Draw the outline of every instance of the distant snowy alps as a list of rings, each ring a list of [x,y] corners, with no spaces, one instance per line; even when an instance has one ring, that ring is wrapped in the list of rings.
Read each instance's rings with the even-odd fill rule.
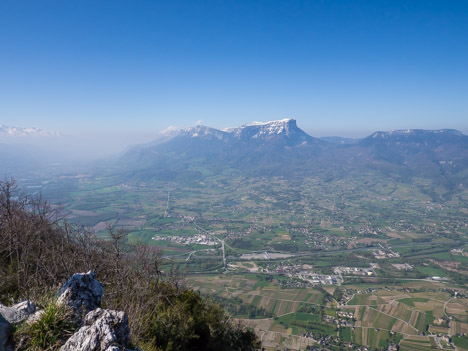
[[[0,125],[0,136],[13,137],[55,137],[60,135],[56,132],[43,130],[38,128],[32,127],[23,128],[21,127],[15,127],[4,125]]]

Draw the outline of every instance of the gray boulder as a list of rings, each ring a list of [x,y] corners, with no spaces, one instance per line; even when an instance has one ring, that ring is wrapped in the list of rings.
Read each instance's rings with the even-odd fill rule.
[[[76,350],[87,351],[112,351],[125,350],[129,340],[129,333],[128,318],[124,312],[109,310],[104,310],[99,308],[88,313],[84,320],[83,326],[73,335],[69,338],[65,344],[61,347],[60,351],[72,351]]]
[[[91,311],[99,307],[101,303],[103,292],[103,288],[100,282],[96,278],[95,272],[91,271],[87,273],[79,273],[75,274],[63,285],[58,294],[59,296],[57,300],[58,303],[70,306],[78,320],[81,320],[81,317]]]
[[[8,340],[11,330],[11,326],[9,322],[0,314],[0,351],[12,351],[12,349],[8,342]]]
[[[15,305],[8,307],[0,304],[0,313],[9,323],[16,324],[21,322],[27,319],[28,317],[36,312],[36,305],[28,300],[26,300]]]
[[[29,301],[25,301],[9,307],[0,304],[0,351],[12,351],[12,348],[8,341],[11,331],[11,325],[20,323],[25,320],[37,310],[35,304]]]

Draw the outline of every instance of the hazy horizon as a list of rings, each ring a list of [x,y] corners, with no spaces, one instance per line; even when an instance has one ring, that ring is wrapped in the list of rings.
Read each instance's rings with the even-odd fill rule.
[[[206,125],[203,121],[197,121],[191,125],[183,126],[171,126],[154,130],[148,130],[144,132],[136,131],[121,132],[97,131],[90,128],[88,131],[70,131],[46,130],[37,126],[8,126],[12,127],[28,128],[33,127],[38,128],[47,132],[54,132],[58,134],[57,136],[0,136],[0,144],[10,144],[41,147],[46,152],[53,152],[62,159],[67,159],[74,160],[78,159],[84,161],[116,156],[133,146],[154,141],[162,137],[167,129],[172,128],[178,129],[192,127],[196,125]],[[392,131],[390,130],[379,129],[366,131],[347,131],[338,129],[323,130],[319,131],[315,130],[309,130],[302,128],[300,120],[296,120],[298,127],[302,129],[310,135],[317,138],[332,137],[354,138],[357,139],[364,138],[377,131]],[[217,127],[207,125],[207,126],[219,129],[223,129],[240,126],[228,125]],[[424,128],[397,128],[391,130],[420,129],[426,129]],[[447,128],[442,127],[436,129],[455,129],[457,128]],[[458,129],[461,132],[466,135],[466,131]],[[242,124],[246,124],[255,121],[250,121]]]

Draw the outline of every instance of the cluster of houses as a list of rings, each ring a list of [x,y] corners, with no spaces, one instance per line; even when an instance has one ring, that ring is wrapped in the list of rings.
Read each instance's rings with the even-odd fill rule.
[[[334,273],[338,275],[353,275],[366,276],[370,276],[375,275],[373,268],[350,267],[335,267],[334,269]]]
[[[211,236],[203,234],[197,234],[193,236],[155,236],[151,239],[156,240],[161,240],[170,241],[177,244],[186,245],[198,244],[203,245],[214,246],[218,244],[219,242]]]
[[[385,247],[380,244],[379,244],[381,248],[373,251],[373,254],[376,259],[395,258],[401,257],[399,256],[401,255],[397,252],[392,251],[390,247],[389,246]]]

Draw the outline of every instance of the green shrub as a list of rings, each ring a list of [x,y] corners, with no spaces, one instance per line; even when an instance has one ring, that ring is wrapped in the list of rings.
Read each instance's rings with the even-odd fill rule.
[[[145,326],[141,339],[144,344],[153,346],[156,350],[169,351],[242,351],[253,350],[256,345],[256,335],[251,331],[233,323],[223,309],[217,304],[208,299],[204,299],[197,293],[187,289],[179,295],[175,295],[170,298],[160,300],[153,311],[147,315]]]

